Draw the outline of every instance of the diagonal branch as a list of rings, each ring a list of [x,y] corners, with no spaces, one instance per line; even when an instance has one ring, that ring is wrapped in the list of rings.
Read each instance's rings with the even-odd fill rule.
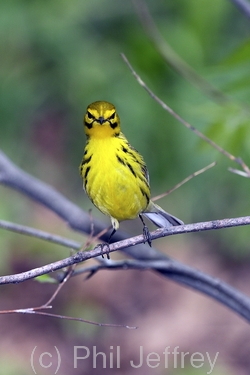
[[[110,249],[97,247],[91,251],[85,252],[81,251],[68,258],[16,275],[2,276],[0,279],[1,284],[22,282],[22,281],[72,265],[82,262],[93,257],[99,256],[109,251],[122,250],[128,255],[135,259],[135,262],[143,262],[146,269],[150,268],[161,275],[209,296],[223,304],[239,314],[250,322],[250,299],[246,296],[229,285],[202,272],[182,264],[168,257],[147,245],[138,245],[144,241],[143,235],[131,238],[110,245]],[[91,226],[89,222],[89,215],[76,206],[62,195],[46,184],[24,172],[13,164],[1,151],[0,154],[0,182],[17,190],[46,206],[70,224],[72,228],[88,233],[91,233]],[[234,226],[250,224],[250,217],[219,220],[210,222],[185,225],[168,229],[164,228],[152,232],[152,239],[162,236],[205,230],[217,229]],[[95,232],[105,229],[105,225],[94,219]],[[127,237],[124,233],[119,232],[116,236],[116,240],[121,240]],[[126,260],[123,265],[126,269]],[[101,239],[105,240],[105,236]]]
[[[231,0],[245,15],[250,18],[250,5],[249,1],[245,0]]]
[[[122,53],[121,55],[123,59],[128,66],[137,81],[148,93],[161,107],[169,113],[187,128],[193,132],[202,139],[222,154],[242,167],[245,172],[245,177],[250,177],[250,170],[248,166],[244,162],[242,159],[231,154],[206,136],[198,130],[185,120],[179,115],[171,108],[165,103],[152,91],[135,71],[125,55]]]
[[[75,205],[65,197],[49,185],[30,175],[19,168],[0,150],[0,183],[1,183],[18,191],[46,207],[56,214],[65,221],[66,221],[71,228],[77,231],[81,231],[87,233],[91,233],[91,225],[88,214]],[[101,221],[95,220],[95,235],[105,228],[104,224]],[[104,239],[109,237],[104,235]]]
[[[28,236],[34,237],[50,242],[66,247],[71,248],[75,250],[79,249],[81,245],[77,242],[73,240],[69,239],[56,235],[43,231],[33,228],[27,226],[21,225],[3,220],[0,220],[0,228],[2,228],[16,233],[23,234],[27,235]]]
[[[103,323],[97,322],[75,317],[52,313],[47,313],[49,312],[43,310],[51,309],[52,307],[51,303],[56,297],[65,284],[71,277],[75,267],[70,267],[67,271],[60,283],[57,287],[55,291],[49,299],[44,304],[40,306],[18,309],[4,310],[0,310],[0,315],[7,314],[29,314],[42,315],[56,318],[81,322],[98,326],[115,327],[120,328],[135,329],[138,327],[132,326],[124,325],[108,323]]]
[[[226,104],[231,100],[224,93],[215,87],[207,81],[201,76],[189,65],[177,54],[162,36],[157,28],[146,4],[144,0],[133,0],[133,3],[136,10],[137,14],[146,33],[152,42],[155,48],[167,63],[173,69],[188,81],[212,99],[221,104]]]
[[[132,269],[147,270],[151,270],[156,271],[169,278],[177,282],[193,288],[195,283],[198,290],[203,293],[206,294],[224,304],[249,321],[250,315],[250,299],[236,289],[228,285],[217,278],[205,274],[188,266],[180,265],[176,262],[172,260],[164,260],[147,262],[138,260],[124,260],[122,261],[103,261],[103,263],[98,264],[87,267],[79,268],[74,271],[73,276],[85,273],[94,274],[98,271],[103,269],[122,270]],[[215,290],[218,294],[216,295]]]

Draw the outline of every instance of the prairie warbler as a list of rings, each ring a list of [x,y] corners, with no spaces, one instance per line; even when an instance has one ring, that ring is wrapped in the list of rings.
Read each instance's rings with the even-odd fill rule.
[[[150,243],[150,237],[146,226],[141,215],[144,215],[159,227],[166,227],[180,225],[184,222],[166,212],[159,206],[153,203],[150,199],[150,193],[149,176],[146,165],[141,155],[130,144],[120,129],[120,119],[113,104],[103,101],[98,101],[89,105],[86,113],[84,117],[84,127],[87,139],[83,159],[80,166],[80,173],[83,179],[83,184],[84,188],[92,202],[101,212],[110,217],[113,229],[110,238],[116,231],[119,227],[119,222],[128,219],[133,219],[139,216],[143,224],[143,232],[146,240]]]

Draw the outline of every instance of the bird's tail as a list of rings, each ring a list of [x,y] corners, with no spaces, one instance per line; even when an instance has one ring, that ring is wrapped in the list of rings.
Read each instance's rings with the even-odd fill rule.
[[[151,201],[150,202],[146,210],[147,211],[145,211],[141,213],[145,216],[158,227],[165,227],[176,226],[184,224],[182,221],[170,214],[166,212],[159,206]]]

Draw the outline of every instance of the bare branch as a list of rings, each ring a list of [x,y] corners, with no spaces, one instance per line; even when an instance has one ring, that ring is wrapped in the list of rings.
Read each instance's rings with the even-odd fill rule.
[[[0,220],[0,228],[1,228],[14,232],[21,234],[23,234],[50,242],[61,245],[62,246],[70,248],[77,250],[79,249],[80,245],[79,243],[73,240],[69,239],[43,231],[33,228],[14,223],[8,222],[9,221]]]
[[[249,1],[245,0],[230,0],[242,11],[243,11],[244,14],[248,17],[250,17],[250,5]]]
[[[8,159],[6,155],[0,150],[0,183],[10,187],[26,195],[30,198],[43,205],[55,213],[64,220],[66,221],[71,228],[78,231],[82,231],[86,233],[91,233],[91,225],[88,214],[75,205],[49,185],[39,180],[24,172]],[[95,220],[95,235],[105,228],[104,224],[101,221]]]
[[[215,161],[207,166],[193,173],[179,183],[177,184],[172,188],[164,193],[161,194],[150,199],[153,201],[156,201],[163,198],[164,197],[168,195],[179,188],[183,185],[189,181],[193,178],[213,167],[217,164],[216,163]]]
[[[148,93],[162,108],[168,112],[175,118],[180,122],[187,128],[193,132],[209,144],[214,148],[232,161],[236,162],[238,164],[243,168],[246,173],[246,174],[250,176],[250,170],[246,164],[245,164],[241,158],[236,157],[228,152],[211,140],[198,130],[191,125],[175,112],[157,96],[154,93],[145,83],[141,78],[135,71],[130,63],[124,54],[122,53],[121,55],[123,59],[130,69],[137,81]]]
[[[59,261],[51,263],[47,265],[14,275],[4,276],[0,276],[0,284],[19,283],[32,278],[45,274],[86,261],[87,260],[101,256],[104,254],[108,254],[115,251],[124,250],[139,244],[144,243],[145,239],[143,235],[133,237],[108,245],[104,246],[97,245],[93,250],[87,251],[80,251],[71,256]],[[160,228],[150,233],[152,241],[160,238],[179,234],[190,233],[240,226],[246,225],[250,225],[250,216],[236,218],[224,219],[185,225],[175,226],[168,228]],[[170,260],[163,255],[160,258],[155,256],[154,260]],[[153,261],[149,257],[146,259],[142,256],[140,260]],[[148,247],[147,250],[154,250]],[[158,256],[158,253],[154,254]]]
[[[196,285],[197,290],[217,300],[236,312],[250,322],[250,299],[236,289],[230,286],[218,279],[205,274],[190,267],[182,265],[179,267],[178,263],[170,259],[166,260],[152,261],[148,262],[135,260],[115,261],[104,261],[100,264],[78,269],[76,269],[72,276],[87,273],[93,274],[102,269],[125,270],[131,269],[150,270],[157,271],[163,275],[177,282],[193,288],[193,285]]]
[[[237,174],[241,176],[248,178],[250,178],[250,173],[244,172],[240,170],[229,167],[228,170],[233,173],[236,174]]]
[[[12,313],[16,313],[29,314],[43,315],[60,319],[63,319],[68,320],[81,322],[93,325],[100,326],[110,327],[121,328],[133,329],[137,329],[139,327],[124,325],[109,323],[104,323],[96,322],[88,320],[81,318],[56,314],[49,313],[37,310],[38,311],[34,311],[27,309],[21,309],[23,310],[4,311],[4,313],[8,313],[8,314]]]
[[[100,326],[112,327],[132,329],[136,329],[138,327],[132,326],[124,325],[108,323],[103,323],[91,321],[86,319],[63,315],[50,313],[41,310],[51,309],[53,307],[50,305],[65,284],[70,278],[75,268],[75,266],[70,267],[61,282],[56,289],[56,290],[45,304],[35,307],[31,307],[20,309],[0,310],[0,315],[7,314],[29,314],[42,315],[56,318],[60,319],[71,320],[85,323]]]
[[[137,261],[144,262],[146,269],[150,268],[162,275],[175,281],[180,284],[190,287],[207,295],[215,299],[236,312],[250,322],[250,299],[230,286],[199,271],[186,266],[170,258],[147,245],[137,245],[143,243],[144,238],[142,235],[111,244],[109,248],[100,249],[99,247],[87,252],[80,251],[72,256],[56,262],[31,270],[16,275],[4,276],[0,277],[0,283],[3,284],[20,282],[79,263],[91,258],[100,256],[101,254],[118,250],[122,250]],[[89,222],[89,215],[85,213],[68,200],[47,185],[34,178],[15,166],[4,154],[0,152],[0,182],[16,189],[49,208],[61,217],[67,222],[71,223],[72,227],[90,234],[92,225]],[[218,220],[210,222],[185,225],[168,229],[165,228],[159,229],[151,233],[153,239],[176,234],[215,229],[250,224],[250,217],[241,218]],[[98,221],[93,220],[96,233],[106,227]],[[125,238],[128,236],[119,231],[116,235],[116,240]]]
[[[155,48],[167,63],[177,72],[188,81],[199,89],[211,98],[217,102],[224,104],[231,100],[222,92],[218,89],[213,86],[201,76],[189,65],[176,53],[162,36],[157,28],[151,15],[145,2],[141,0],[133,0],[134,5],[139,18],[144,29],[146,33],[151,40]]]

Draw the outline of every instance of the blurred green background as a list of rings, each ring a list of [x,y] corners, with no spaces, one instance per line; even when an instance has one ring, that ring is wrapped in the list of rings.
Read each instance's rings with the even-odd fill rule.
[[[93,207],[82,191],[82,182],[77,170],[83,154],[84,140],[82,119],[88,104],[96,100],[106,100],[115,104],[121,119],[123,132],[144,157],[150,173],[152,196],[168,190],[190,174],[216,160],[217,166],[194,179],[158,203],[185,223],[248,215],[249,180],[228,172],[227,167],[238,167],[204,142],[167,113],[139,86],[119,54],[124,52],[135,69],[155,93],[181,116],[229,152],[242,158],[249,166],[250,30],[250,21],[229,0],[148,0],[146,4],[162,36],[172,49],[202,77],[224,93],[230,99],[224,103],[207,95],[187,81],[164,61],[146,34],[131,1],[103,0],[81,1],[1,0],[0,5],[0,117],[0,148],[20,167],[53,186],[84,209]],[[194,352],[201,348],[205,351],[213,350],[221,353],[221,362],[214,371],[215,375],[239,373],[248,374],[249,358],[236,350],[244,340],[247,324],[213,302],[150,274],[128,271],[128,277],[122,272],[111,273],[105,272],[86,282],[75,280],[68,287],[70,304],[64,290],[56,306],[57,311],[101,321],[105,320],[141,326],[137,332],[121,332],[122,342],[116,341],[117,330],[90,327],[79,323],[51,321],[47,318],[8,316],[1,320],[19,332],[20,343],[29,335],[28,343],[19,355],[15,340],[9,330],[1,328],[1,365],[7,375],[16,372],[16,367],[5,355],[6,349],[18,358],[19,373],[26,373],[30,367],[28,358],[35,344],[46,348],[47,343],[64,341],[63,350],[65,357],[72,355],[72,345],[100,345],[100,350],[105,350],[105,345],[123,345],[127,358],[132,341],[136,341],[135,353],[141,344],[147,343],[149,351],[161,350],[169,342]],[[158,241],[157,246],[178,259],[207,271],[244,290],[249,280],[249,228],[245,227]],[[0,268],[2,274],[19,272],[68,255],[68,250],[1,231],[0,241],[2,258]],[[42,207],[1,185],[0,218],[29,225],[83,241],[82,236],[71,232],[61,221]],[[33,281],[17,286],[9,286],[1,289],[2,296],[1,309],[23,307],[39,303],[53,291],[53,286],[41,285]],[[219,326],[221,335],[228,334],[225,321],[234,325],[237,341],[230,345],[215,338]],[[199,370],[165,369],[161,367],[154,370],[158,374],[204,374]],[[122,229],[138,234],[142,226],[130,222],[122,224]],[[91,367],[74,370],[66,363],[62,375],[72,370],[75,374],[91,373]],[[119,373],[131,373],[131,369],[125,363]],[[113,288],[121,278],[127,286]],[[94,209],[94,215],[110,222]],[[199,335],[195,328],[198,323],[202,328]],[[148,340],[156,332],[151,347]],[[148,374],[151,370],[145,366],[142,372]],[[79,293],[72,293],[73,286]],[[201,308],[201,300],[207,308]]]

